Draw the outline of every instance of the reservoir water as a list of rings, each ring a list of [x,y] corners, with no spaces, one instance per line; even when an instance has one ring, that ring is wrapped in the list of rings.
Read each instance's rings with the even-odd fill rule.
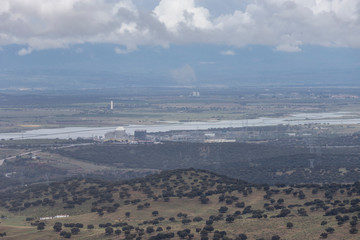
[[[328,124],[332,125],[347,124],[360,124],[360,119],[356,114],[345,112],[336,112],[332,113],[305,113],[293,114],[288,116],[275,118],[264,117],[253,119],[230,120],[195,122],[163,122],[151,125],[131,125],[123,126],[127,134],[133,134],[135,130],[145,130],[149,133],[160,132],[165,132],[175,130],[205,130],[215,128],[232,128],[263,126],[289,125],[310,124]],[[117,127],[65,127],[67,128],[40,129],[14,133],[0,133],[0,139],[42,139],[46,138],[51,139],[60,138],[58,139],[79,138],[90,138],[98,136],[104,136],[105,132],[114,131]]]

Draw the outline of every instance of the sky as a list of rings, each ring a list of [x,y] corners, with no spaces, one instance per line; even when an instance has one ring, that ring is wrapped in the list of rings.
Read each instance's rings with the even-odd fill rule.
[[[356,0],[148,0],[0,0],[0,88],[23,87],[91,87],[133,85],[221,86],[270,84],[300,85],[309,84],[358,84],[360,79],[360,1]]]

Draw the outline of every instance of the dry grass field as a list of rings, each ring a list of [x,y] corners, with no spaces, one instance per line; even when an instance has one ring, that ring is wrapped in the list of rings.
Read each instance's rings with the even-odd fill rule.
[[[54,184],[26,188],[15,192],[4,194],[1,198],[1,215],[6,216],[1,219],[0,233],[6,232],[4,239],[60,239],[59,233],[52,228],[57,221],[63,225],[61,231],[70,232],[73,227],[65,227],[65,224],[76,223],[84,224],[79,233],[70,235],[74,239],[170,239],[159,237],[165,233],[174,234],[172,239],[201,239],[241,239],[238,234],[245,234],[250,239],[271,239],[277,235],[282,239],[322,239],[321,234],[326,233],[328,228],[333,228],[333,232],[327,234],[327,239],[359,239],[360,235],[349,233],[351,228],[356,229],[357,219],[360,215],[358,204],[358,185],[341,185],[325,186],[315,185],[293,186],[280,186],[254,185],[207,172],[191,170],[176,170],[122,183],[90,181],[83,179],[76,179]],[[44,230],[37,230],[37,225],[40,217],[53,216],[60,214],[70,214],[68,218],[55,219],[40,221],[46,224]],[[333,209],[338,209],[335,215],[323,216]],[[106,233],[106,227],[100,226],[107,224],[114,231]],[[32,204],[39,199],[43,203],[36,206]],[[54,202],[48,206],[45,199],[49,199]],[[181,235],[184,230],[191,230],[189,234]],[[290,221],[294,225],[290,228],[286,226]],[[87,225],[93,225],[94,229],[87,229]],[[85,198],[84,202],[78,203],[80,198]],[[121,230],[120,234],[116,235],[115,230]],[[220,208],[226,209],[220,214]],[[31,222],[25,219],[31,217]],[[203,203],[200,199],[207,199]],[[338,217],[345,218],[339,221]],[[59,198],[58,194],[64,196]]]

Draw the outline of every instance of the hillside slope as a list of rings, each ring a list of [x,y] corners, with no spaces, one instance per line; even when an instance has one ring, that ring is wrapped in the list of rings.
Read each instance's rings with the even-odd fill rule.
[[[334,239],[359,239],[357,232],[357,220],[360,215],[360,183],[341,185],[335,184],[322,186],[313,184],[305,185],[279,186],[257,185],[201,170],[186,169],[167,171],[146,177],[123,182],[110,182],[88,179],[73,179],[47,185],[35,185],[9,192],[2,193],[0,197],[0,212],[1,216],[0,232],[4,239],[57,239],[61,238],[86,239],[247,239],[277,239],[317,239],[321,238]],[[43,217],[53,217],[58,215],[70,215],[62,218],[39,220]]]

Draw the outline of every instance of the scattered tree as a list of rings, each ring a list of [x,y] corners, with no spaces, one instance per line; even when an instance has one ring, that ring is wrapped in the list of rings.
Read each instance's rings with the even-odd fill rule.
[[[294,228],[293,227],[293,223],[289,222],[287,224],[287,228],[290,229]]]

